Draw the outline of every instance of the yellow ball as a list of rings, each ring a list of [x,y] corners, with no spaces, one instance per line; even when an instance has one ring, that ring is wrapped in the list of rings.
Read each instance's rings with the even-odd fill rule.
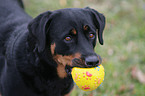
[[[103,82],[105,73],[104,70],[104,68],[101,64],[100,66],[91,68],[81,68],[75,67],[73,68],[71,73],[72,75],[72,77],[77,86],[81,89],[85,91],[90,91],[94,90]]]

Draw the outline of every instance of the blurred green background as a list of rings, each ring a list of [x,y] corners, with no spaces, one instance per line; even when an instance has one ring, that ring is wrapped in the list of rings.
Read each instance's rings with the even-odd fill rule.
[[[73,7],[82,8],[88,6],[97,10],[102,13],[106,16],[106,26],[104,32],[104,40],[105,44],[102,46],[98,43],[96,48],[95,49],[96,52],[102,57],[103,61],[103,65],[105,69],[105,73],[106,73],[104,82],[103,82],[102,86],[91,92],[86,92],[82,91],[75,86],[75,87],[71,95],[72,96],[145,96],[145,1],[141,0],[23,0],[25,4],[25,9],[27,13],[33,17],[35,17],[39,15],[39,14],[48,10],[55,10],[63,8],[69,8]]]

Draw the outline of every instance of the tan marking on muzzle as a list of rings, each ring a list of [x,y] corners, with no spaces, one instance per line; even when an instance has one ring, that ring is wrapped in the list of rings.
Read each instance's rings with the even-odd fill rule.
[[[65,71],[65,66],[61,65],[63,64],[58,64],[57,69],[58,76],[61,78],[67,77],[67,73]]]
[[[76,54],[66,56],[58,55],[58,54],[52,57],[54,58],[54,59],[57,63],[58,64],[57,71],[60,78],[63,78],[67,76],[67,73],[65,71],[65,66],[67,65],[72,66],[72,60],[75,58],[80,58],[81,54],[80,56],[80,53],[76,53]]]
[[[80,53],[78,53],[71,55],[66,55],[68,56],[64,55],[66,56],[58,55],[58,54],[54,56],[53,57],[55,61],[59,64],[65,65],[63,66],[70,65],[71,67],[72,63],[72,60],[75,58],[80,58],[81,54],[80,56]]]

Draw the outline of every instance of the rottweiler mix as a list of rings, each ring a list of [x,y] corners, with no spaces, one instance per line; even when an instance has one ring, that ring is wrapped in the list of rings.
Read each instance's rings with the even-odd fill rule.
[[[23,11],[23,4],[21,0],[0,0],[0,92],[1,96],[64,96],[70,92],[74,86],[72,78],[70,73],[73,67],[91,67],[98,66],[101,62],[101,57],[94,52],[94,48],[96,44],[97,37],[100,44],[103,44],[103,39],[102,35],[105,25],[105,19],[104,15],[100,13],[95,10],[88,7],[84,8],[69,8],[52,11],[48,11],[41,14],[33,19]]]

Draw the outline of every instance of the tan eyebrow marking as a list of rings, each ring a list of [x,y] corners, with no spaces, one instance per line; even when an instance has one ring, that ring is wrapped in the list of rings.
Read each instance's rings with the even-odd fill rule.
[[[89,27],[90,26],[86,25],[83,27],[86,32],[89,28]]]
[[[75,29],[72,29],[71,32],[72,34],[76,35],[77,33]]]

